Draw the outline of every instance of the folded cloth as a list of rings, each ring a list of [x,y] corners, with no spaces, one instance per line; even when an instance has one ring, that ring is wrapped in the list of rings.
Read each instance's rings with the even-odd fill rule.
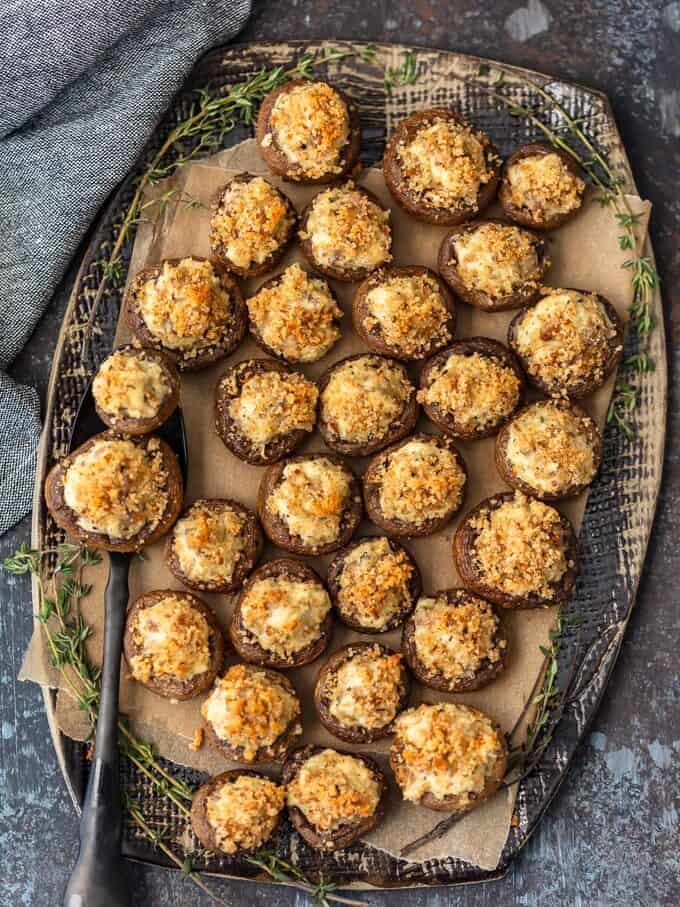
[[[250,12],[251,0],[51,0],[45,4],[26,0],[9,0],[0,6],[0,32],[4,37],[0,56],[0,82],[4,94],[0,110],[0,392],[0,535],[29,511],[40,427],[36,392],[17,385],[3,374],[31,335],[86,230],[113,189],[131,168],[159,119],[198,57],[212,46],[230,39],[242,28]]]

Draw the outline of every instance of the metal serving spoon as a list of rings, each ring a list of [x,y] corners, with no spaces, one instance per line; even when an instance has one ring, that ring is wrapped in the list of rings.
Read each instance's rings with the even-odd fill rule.
[[[64,907],[129,907],[130,899],[121,853],[122,823],[122,809],[119,785],[118,718],[120,666],[124,628],[129,594],[128,587],[129,566],[134,553],[109,552],[110,569],[104,600],[105,610],[103,660],[100,685],[100,699],[93,756],[80,822],[80,845],[78,857],[65,892]],[[73,451],[94,435],[107,429],[97,414],[90,384],[81,402],[73,428],[69,450]],[[176,453],[186,487],[188,463],[185,427],[179,406],[172,415],[156,432]]]

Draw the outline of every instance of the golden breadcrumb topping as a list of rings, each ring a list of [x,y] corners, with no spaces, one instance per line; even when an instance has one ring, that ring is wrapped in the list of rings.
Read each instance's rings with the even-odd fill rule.
[[[515,343],[530,375],[543,380],[551,392],[559,395],[565,386],[586,379],[603,380],[606,364],[610,357],[611,342],[618,332],[596,294],[569,290],[552,290],[528,310],[517,326]]]
[[[314,426],[319,393],[316,384],[298,373],[281,373],[277,371],[265,371],[250,376],[243,383],[238,394],[229,404],[229,413],[241,433],[264,454],[267,443],[296,431],[311,431]]]
[[[389,276],[368,292],[365,298],[366,313],[364,324],[367,331],[376,333],[400,355],[415,356],[427,353],[433,344],[442,345],[453,337],[449,324],[451,317],[438,282],[429,274],[415,274],[408,276]]]
[[[409,584],[414,571],[414,567],[403,550],[392,551],[387,537],[379,537],[364,540],[350,551],[345,558],[339,578],[338,600],[343,615],[363,626],[378,629],[385,626],[398,613],[405,609],[411,600]]]
[[[258,749],[272,746],[292,725],[299,725],[301,711],[298,697],[286,688],[282,678],[275,678],[268,672],[251,665],[238,664],[229,668],[222,678],[218,678],[210,694],[201,707],[201,714],[219,738],[231,747],[243,750],[243,759],[250,762],[256,758]]]
[[[320,545],[334,541],[340,534],[342,518],[350,503],[350,474],[346,468],[323,457],[287,463],[284,468],[282,477],[267,502],[267,509],[283,522],[291,535],[299,537],[306,545]]]
[[[323,692],[329,699],[328,710],[342,726],[375,729],[386,727],[395,717],[399,708],[403,686],[402,654],[398,653],[385,654],[377,644],[369,649],[360,650],[327,677]]]
[[[505,362],[497,357],[475,352],[471,354],[453,353],[448,356],[444,363],[433,368],[430,373],[427,385],[418,392],[418,401],[426,405],[434,405],[447,415],[454,418],[462,430],[480,430],[497,424],[507,418],[518,404],[521,391],[521,382],[514,370]]]
[[[297,165],[306,178],[314,179],[332,173],[341,173],[340,155],[349,138],[349,114],[345,103],[339,93],[329,84],[322,82],[310,82],[281,93],[275,101],[269,120],[273,135],[272,139],[291,164]]]
[[[294,215],[281,193],[266,180],[259,176],[245,181],[235,180],[228,184],[220,197],[210,222],[210,242],[213,249],[238,268],[248,269],[252,266],[261,264],[284,244],[294,221]]]
[[[209,794],[205,802],[206,818],[215,836],[220,851],[231,854],[240,849],[256,849],[266,842],[276,827],[282,809],[285,803],[285,788],[266,778],[241,775],[233,779],[226,780]]]
[[[492,178],[493,171],[487,164],[484,147],[477,134],[469,127],[451,120],[434,118],[432,122],[425,123],[409,141],[400,142],[397,149],[397,155],[404,178],[408,185],[409,190],[429,206],[446,209],[461,209],[475,205],[480,188]]]
[[[385,435],[396,420],[402,415],[412,393],[413,388],[403,368],[397,364],[384,358],[368,354],[359,358],[344,362],[335,367],[321,395],[321,417],[331,433],[341,440],[356,443],[367,442]]]
[[[137,612],[132,628],[132,640],[137,651],[131,658],[130,668],[133,677],[142,682],[170,678],[181,682],[189,680],[208,671],[211,664],[210,637],[210,627],[205,615],[181,596],[169,593],[156,603]]]
[[[397,720],[392,752],[401,752],[394,765],[395,776],[405,799],[418,802],[427,792],[440,799],[450,796],[461,797],[481,794],[499,762],[505,759],[505,746],[491,719],[476,709],[452,703],[439,703],[434,705],[424,704],[401,713]]]
[[[580,206],[585,186],[584,180],[574,174],[556,152],[543,155],[538,154],[521,158],[507,169],[506,178],[509,191],[509,201],[518,208],[525,208],[533,215],[543,219],[570,212]]]
[[[240,606],[241,621],[245,630],[254,636],[262,648],[280,657],[288,657],[297,653],[318,640],[321,633],[321,627],[330,609],[330,599],[324,587],[318,582],[306,581],[279,576],[255,580],[244,593]]]
[[[373,772],[360,758],[326,749],[307,759],[287,787],[287,807],[297,807],[318,831],[331,831],[345,824],[356,823],[374,815],[380,800],[380,786]]]
[[[144,530],[149,534],[159,524],[168,504],[167,474],[159,441],[153,438],[144,446],[122,439],[101,439],[96,441],[85,451],[74,456],[65,473],[63,486],[64,502],[74,513],[77,524],[84,530],[108,536],[113,539],[130,539]]]
[[[461,501],[466,476],[453,451],[433,440],[417,438],[406,442],[396,450],[387,454],[378,469],[375,479],[380,483],[379,502],[384,517],[419,525],[430,519],[443,517],[455,511]]]
[[[164,262],[160,274],[143,282],[137,290],[136,297],[139,311],[150,333],[165,347],[181,351],[185,358],[190,358],[220,343],[229,331],[234,312],[234,306],[229,292],[223,287],[218,274],[210,261],[183,258],[178,264]]]
[[[245,546],[245,516],[223,502],[197,501],[178,521],[173,529],[172,547],[182,571],[190,580],[222,583],[231,581],[236,566]]]
[[[108,415],[114,421],[131,418],[136,419],[150,419],[156,416],[172,389],[164,370],[157,361],[147,358],[141,353],[126,351],[116,351],[102,363],[92,383],[92,393],[98,408]]]
[[[591,421],[584,416],[545,401],[536,403],[516,416],[508,427],[506,437],[505,456],[517,477],[542,493],[557,494],[563,489],[587,484],[593,479],[596,469],[595,448],[590,436]]]
[[[371,270],[391,260],[391,229],[389,223],[390,211],[382,208],[350,181],[342,186],[331,187],[321,192],[313,199],[305,228],[300,234],[301,239],[310,241],[314,260],[321,266],[350,271]]]
[[[560,513],[554,508],[517,492],[513,497],[494,509],[485,509],[469,523],[475,534],[472,544],[474,561],[485,582],[510,595],[519,596],[534,594],[549,599],[553,597],[562,578],[573,563],[567,560],[566,536],[560,520]]]
[[[263,342],[278,354],[289,360],[304,362],[313,362],[324,356],[342,336],[338,323],[343,313],[335,301],[326,282],[319,278],[312,277],[297,264],[293,264],[284,271],[273,286],[263,288],[247,301],[249,315],[257,333]]]
[[[492,297],[502,297],[511,294],[520,289],[538,288],[540,284],[539,262],[535,242],[531,234],[517,226],[492,223],[485,223],[461,234],[454,240],[455,259],[449,263],[455,267],[463,283],[468,289],[486,293]]]
[[[473,677],[483,666],[497,664],[502,658],[507,644],[505,639],[497,640],[499,621],[491,605],[479,597],[469,593],[465,598],[450,602],[445,595],[419,598],[414,614],[414,636],[415,648],[419,661],[428,669],[454,681]]]

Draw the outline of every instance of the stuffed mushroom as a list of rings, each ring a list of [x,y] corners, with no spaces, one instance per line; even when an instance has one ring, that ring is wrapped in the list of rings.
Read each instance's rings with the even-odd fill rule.
[[[526,227],[541,230],[555,229],[576,215],[581,207],[586,184],[575,161],[565,152],[549,144],[533,143],[521,147],[511,155],[503,167],[499,197],[500,203],[506,216],[512,220]]]

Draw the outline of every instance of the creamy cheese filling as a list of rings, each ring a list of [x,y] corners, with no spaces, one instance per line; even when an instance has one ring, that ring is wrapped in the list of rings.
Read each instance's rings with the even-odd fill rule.
[[[171,391],[171,386],[161,365],[153,359],[146,359],[141,353],[116,351],[103,362],[92,383],[92,393],[98,408],[114,419],[151,419],[157,415],[161,406]]]
[[[252,376],[244,381],[238,395],[229,402],[229,413],[242,434],[263,453],[267,445],[272,441],[296,431],[311,431],[314,427],[318,395],[318,387],[299,373],[286,374],[275,371],[266,371]]]
[[[175,525],[173,532],[173,549],[183,573],[191,579],[203,582],[230,582],[245,546],[245,517],[227,505],[217,502],[196,502]]]
[[[132,656],[130,665],[133,677],[142,682],[167,678],[183,682],[205,673],[211,666],[210,637],[210,628],[205,616],[181,597],[170,593],[158,602],[137,612],[132,631],[132,639],[138,651]]]
[[[410,603],[409,583],[414,569],[403,549],[393,552],[386,537],[367,539],[352,549],[345,558],[339,581],[338,599],[343,614],[364,626],[377,629],[386,626],[390,620]]]
[[[440,287],[435,279],[429,275],[390,276],[367,293],[365,300],[366,311],[365,324],[367,331],[376,331],[389,346],[405,355],[416,355],[429,350],[432,344],[442,345],[453,337],[449,324],[451,315],[447,307]]]
[[[509,199],[516,207],[528,209],[532,214],[547,218],[570,212],[579,207],[586,183],[579,177],[573,174],[558,154],[551,154],[528,156],[520,159],[508,168],[506,177],[509,188]]]
[[[403,682],[402,655],[397,653],[386,654],[376,647],[358,652],[338,668],[329,680],[325,691],[329,696],[329,711],[339,723],[347,727],[357,727],[375,729],[386,727],[395,717],[399,708]]]
[[[318,545],[334,541],[340,533],[342,518],[350,502],[350,476],[344,467],[322,457],[288,463],[284,468],[281,480],[269,498],[267,504],[268,509],[284,523],[291,535],[299,537],[305,544]]]
[[[241,775],[233,780],[227,780],[209,794],[205,802],[206,819],[214,834],[220,850],[230,855],[240,849],[256,849],[266,842],[274,830],[285,802],[285,788],[266,778]]]
[[[469,289],[485,293],[493,297],[509,295],[521,288],[539,287],[539,264],[535,241],[530,234],[518,227],[492,223],[487,223],[461,234],[454,241],[455,259],[454,264],[464,285]]]
[[[283,657],[294,655],[318,640],[322,625],[330,609],[331,603],[327,592],[320,583],[277,577],[257,579],[242,596],[240,607],[241,621],[246,631],[254,636],[263,649]]]

